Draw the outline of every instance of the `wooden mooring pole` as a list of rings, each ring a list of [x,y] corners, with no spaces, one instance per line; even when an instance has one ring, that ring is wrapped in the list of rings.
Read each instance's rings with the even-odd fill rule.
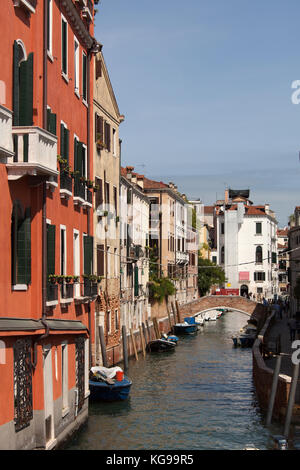
[[[141,345],[144,358],[146,355],[145,346],[143,334],[141,325],[139,325],[139,331],[140,333]]]
[[[135,340],[132,330],[132,328],[130,328],[130,333],[133,346],[135,356],[136,360],[137,362],[138,360],[138,356],[136,346]]]
[[[283,433],[286,438],[288,438],[289,434],[290,425],[291,421],[293,408],[295,401],[295,396],[299,373],[299,364],[294,364],[292,379],[289,396],[287,410],[285,422],[284,431]]]
[[[107,358],[105,340],[104,335],[103,326],[100,325],[99,328],[99,337],[101,348],[102,359],[103,365],[104,367],[108,367],[108,363]]]
[[[176,299],[176,304],[177,314],[179,324],[181,322],[180,313],[178,301]]]
[[[148,340],[151,341],[151,333],[149,325],[148,320],[146,320],[146,324],[148,335]]]
[[[128,356],[127,339],[126,327],[124,324],[122,327],[122,334],[123,352],[124,370],[127,370],[128,368]]]
[[[167,310],[169,322],[170,331],[172,331],[172,327],[171,318],[170,312],[168,304],[167,305]]]

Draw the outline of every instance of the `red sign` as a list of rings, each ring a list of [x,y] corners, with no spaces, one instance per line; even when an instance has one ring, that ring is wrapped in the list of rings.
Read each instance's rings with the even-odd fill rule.
[[[239,272],[239,281],[249,281],[250,279],[250,273],[248,272]]]
[[[239,296],[239,289],[220,289],[214,293],[216,294],[214,295],[234,295]]]

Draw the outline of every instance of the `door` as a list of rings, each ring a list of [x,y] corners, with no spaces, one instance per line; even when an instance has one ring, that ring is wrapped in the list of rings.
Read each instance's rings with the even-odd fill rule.
[[[44,363],[44,401],[45,421],[45,425],[46,447],[54,440],[54,416],[53,393],[53,389],[52,366],[52,356],[51,345],[47,345],[43,347]]]

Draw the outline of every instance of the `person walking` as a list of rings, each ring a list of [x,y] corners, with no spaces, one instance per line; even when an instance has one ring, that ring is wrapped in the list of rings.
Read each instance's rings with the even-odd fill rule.
[[[291,318],[288,323],[290,331],[290,339],[292,343],[295,339],[296,333],[296,320],[293,318]]]

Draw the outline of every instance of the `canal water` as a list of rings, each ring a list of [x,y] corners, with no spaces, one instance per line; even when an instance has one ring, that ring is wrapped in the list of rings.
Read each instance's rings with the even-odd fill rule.
[[[140,353],[138,362],[130,358],[128,374],[133,382],[129,399],[125,402],[90,404],[88,422],[75,436],[66,448],[70,449],[115,450],[213,450],[224,449],[241,450],[249,447],[263,450],[273,448],[272,434],[280,433],[278,429],[267,430],[263,423],[264,418],[257,403],[252,378],[252,358],[251,349],[233,348],[232,335],[245,325],[249,316],[236,312],[228,312],[215,322],[206,322],[196,336],[181,337],[175,351],[168,353],[147,355],[145,359]]]

